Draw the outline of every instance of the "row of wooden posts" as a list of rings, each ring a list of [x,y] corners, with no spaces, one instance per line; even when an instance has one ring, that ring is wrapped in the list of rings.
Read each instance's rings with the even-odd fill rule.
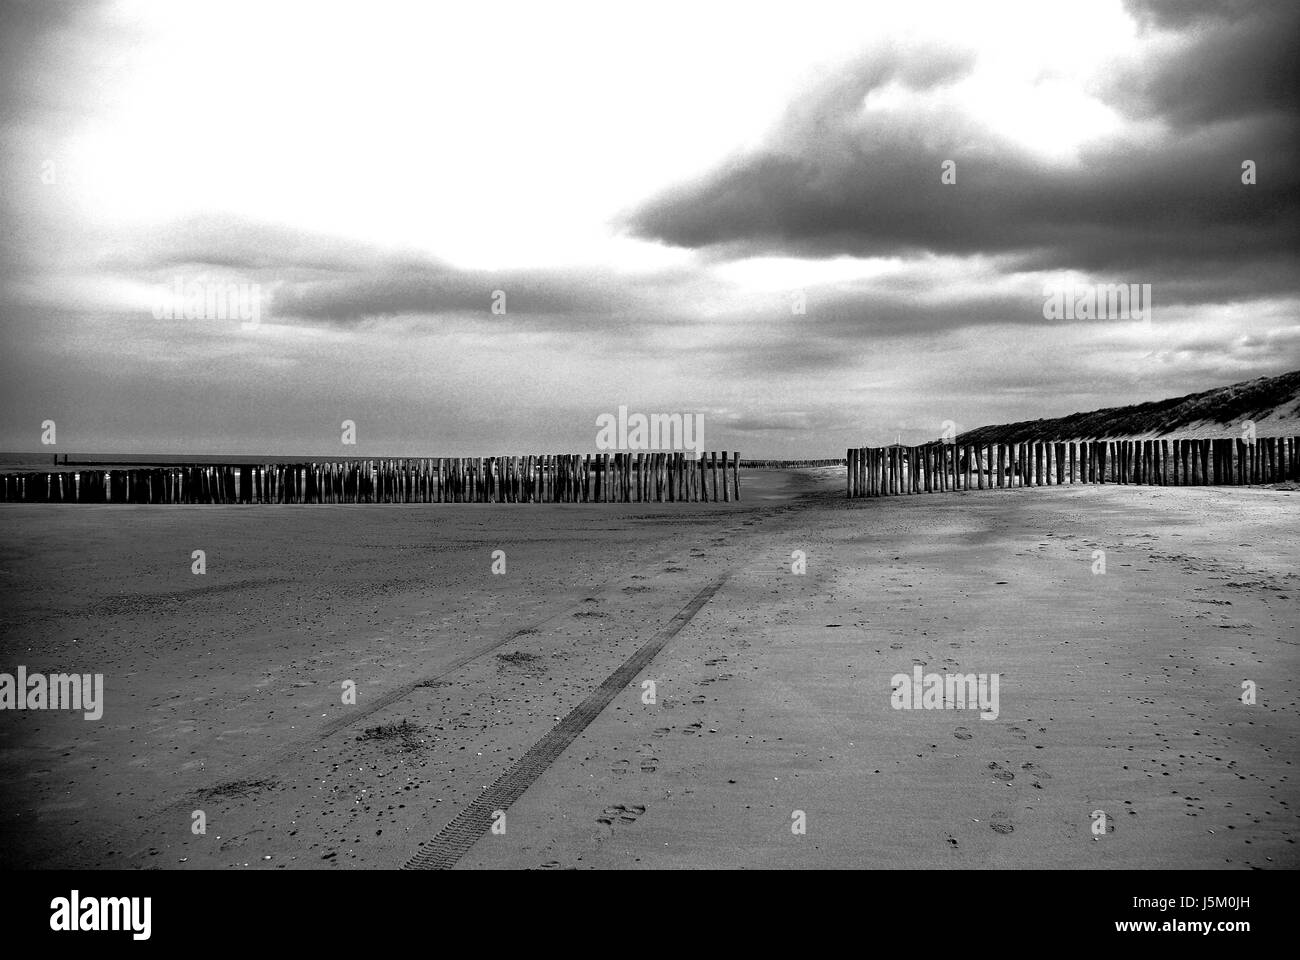
[[[830,458],[826,459],[800,460],[743,460],[740,467],[748,469],[792,469],[831,466],[842,466],[846,462],[844,458]]]
[[[1264,484],[1300,479],[1300,437],[1268,437],[1249,441],[1239,438],[1167,439],[962,444],[937,442],[923,445],[852,448],[847,451],[848,497],[853,498],[976,489],[1073,484],[1220,485]]]
[[[688,460],[684,453],[619,453],[473,458],[438,458],[274,464],[207,465],[7,474],[0,476],[0,502],[49,502],[171,504],[397,503],[724,502],[740,499],[739,454],[723,451]]]

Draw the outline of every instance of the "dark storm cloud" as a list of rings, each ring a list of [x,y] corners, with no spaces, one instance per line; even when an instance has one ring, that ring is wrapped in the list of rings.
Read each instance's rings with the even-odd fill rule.
[[[1162,118],[1184,127],[1275,113],[1294,119],[1300,111],[1300,60],[1295,53],[1300,42],[1300,5],[1291,0],[1205,3],[1174,3],[1167,0],[1142,0],[1127,5],[1148,31],[1166,31],[1185,35],[1187,50],[1168,57],[1155,72],[1144,73],[1140,66],[1118,72],[1108,93],[1131,113]]]
[[[909,73],[895,64],[867,65],[796,103],[764,148],[731,161],[698,182],[674,188],[634,211],[627,224],[635,235],[733,258],[765,253],[819,258],[839,255],[1000,254],[1018,256],[1018,269],[1072,269],[1121,272],[1128,280],[1188,282],[1203,278],[1207,268],[1252,270],[1255,296],[1295,289],[1298,189],[1294,55],[1283,56],[1285,44],[1294,42],[1299,4],[1268,4],[1222,15],[1167,12],[1163,4],[1149,7],[1150,30],[1180,27],[1179,44],[1143,48],[1156,60],[1135,64],[1107,96],[1115,107],[1135,121],[1157,116],[1172,125],[1159,142],[1140,145],[1123,138],[1085,145],[1079,165],[1046,164],[943,107],[911,112],[862,109],[866,95]],[[932,86],[960,77],[951,55],[910,53],[948,65],[928,78]],[[955,187],[940,183],[941,164],[951,158],[958,167]],[[1259,183],[1250,187],[1241,183],[1242,161],[1257,163]],[[1223,295],[1210,285],[1203,294],[1212,301]]]

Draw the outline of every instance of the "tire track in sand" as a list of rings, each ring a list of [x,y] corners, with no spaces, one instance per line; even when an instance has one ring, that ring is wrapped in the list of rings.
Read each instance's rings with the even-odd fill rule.
[[[402,869],[450,869],[491,826],[496,812],[505,810],[526,791],[549,766],[610,703],[696,615],[724,584],[733,571],[728,570],[707,585],[654,636],[613,672],[586,698],[545,735],[518,761],[487,788],[424,846],[408,860]]]

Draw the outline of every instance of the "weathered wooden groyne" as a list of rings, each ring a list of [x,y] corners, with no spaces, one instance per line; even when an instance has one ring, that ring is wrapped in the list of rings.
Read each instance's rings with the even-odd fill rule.
[[[845,465],[845,458],[829,458],[825,459],[799,460],[743,460],[740,464],[743,469],[795,469]]]
[[[684,453],[619,453],[463,458],[388,459],[257,464],[215,464],[44,472],[11,473],[0,476],[0,502],[47,503],[185,504],[493,503],[666,502],[727,502],[740,500],[739,454],[723,451],[688,460]]]
[[[1077,484],[1136,484],[1177,486],[1266,484],[1300,479],[1300,437],[1267,437],[1249,441],[1237,437],[992,443],[935,442],[921,445],[852,448],[847,451],[847,491],[850,498],[994,488]]]

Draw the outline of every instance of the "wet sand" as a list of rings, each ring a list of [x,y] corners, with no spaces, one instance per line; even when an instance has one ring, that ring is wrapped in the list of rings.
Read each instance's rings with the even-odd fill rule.
[[[108,701],[102,721],[54,711],[0,713],[1,855],[6,866],[347,868],[400,866],[717,576],[729,575],[715,596],[506,813],[505,834],[482,836],[459,867],[1295,867],[1297,720],[1300,494],[1273,490],[1070,487],[845,502],[840,469],[745,473],[743,504],[275,507],[118,507],[11,505],[0,511],[1,668],[104,673]],[[891,709],[890,677],[920,663],[926,672],[999,673],[1000,717],[982,721],[975,711]],[[1242,680],[1258,682],[1258,704],[1241,703]],[[207,574],[190,573],[193,549],[207,551]],[[794,550],[806,552],[807,574],[790,572]],[[507,551],[505,575],[490,572],[496,549]],[[356,683],[356,705],[342,703],[343,682]],[[791,833],[794,811],[805,813],[807,834]],[[1106,812],[1109,832],[1093,834],[1096,810]],[[1105,550],[1106,573],[1093,574],[1094,550]],[[656,681],[655,704],[642,702],[645,679]],[[206,834],[192,832],[195,810],[206,818]]]

